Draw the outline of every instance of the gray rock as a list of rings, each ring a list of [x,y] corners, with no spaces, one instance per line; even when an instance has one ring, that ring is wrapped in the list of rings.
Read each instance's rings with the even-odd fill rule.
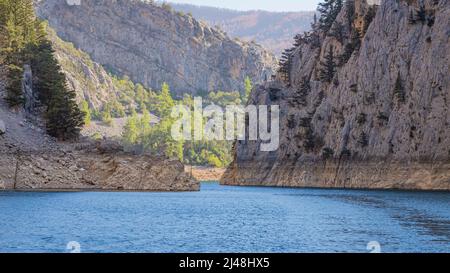
[[[5,123],[1,120],[0,121],[0,135],[2,135],[6,133],[6,127]]]

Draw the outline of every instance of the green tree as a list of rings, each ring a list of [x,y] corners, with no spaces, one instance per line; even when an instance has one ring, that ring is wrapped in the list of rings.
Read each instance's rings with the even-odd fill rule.
[[[324,2],[318,4],[318,8],[317,11],[318,11],[320,15],[319,20],[319,28],[325,32],[329,31],[343,6],[343,0],[324,0]]]
[[[175,105],[174,101],[171,95],[169,86],[167,83],[163,83],[162,86],[161,91],[158,97],[159,103],[159,107],[158,112],[159,116],[167,116],[171,114],[172,109]]]
[[[113,122],[112,115],[111,117],[111,112],[109,110],[105,109],[104,109],[101,114],[101,118],[102,122],[108,126],[112,126]]]
[[[74,139],[78,137],[82,126],[83,126],[84,115],[78,107],[75,101],[75,92],[64,89],[59,89],[60,91],[52,94],[52,98],[49,103],[46,115],[47,123],[46,121],[47,131],[50,135],[62,140]]]
[[[125,144],[129,145],[133,145],[137,143],[138,138],[139,134],[138,125],[138,118],[136,113],[134,112],[132,116],[128,118],[126,124],[124,128],[123,137]]]
[[[23,93],[22,92],[22,84],[23,70],[22,68],[15,65],[9,65],[8,68],[8,79],[9,83],[6,88],[7,93],[6,100],[8,103],[10,107],[17,107],[22,105],[24,101]]]
[[[321,68],[319,72],[319,77],[321,81],[329,83],[333,80],[334,75],[336,71],[336,64],[333,51],[333,47],[331,46],[330,45],[328,52],[325,56],[323,62],[321,62]]]
[[[55,57],[51,43],[46,38],[45,24],[37,19],[34,13],[33,0],[0,0],[0,27],[3,40],[1,44],[1,55],[5,54],[5,60],[8,70],[7,99],[11,106],[20,106],[24,101],[21,84],[23,71],[22,67],[26,64],[30,64],[33,72],[33,86],[38,95],[40,102],[46,109],[44,115],[48,133],[62,140],[76,138],[84,121],[84,115],[75,102],[75,93],[67,88],[65,75],[61,71],[60,67]]]
[[[84,114],[78,107],[75,100],[76,95],[74,91],[68,88],[66,78],[61,69],[54,55],[54,51],[52,47],[51,42],[47,40],[43,40],[37,45],[29,45],[26,50],[30,53],[31,59],[30,61],[34,77],[33,82],[35,89],[38,93],[39,100],[46,108],[46,114],[45,112],[47,130],[50,135],[62,140],[73,139],[78,137],[80,130],[84,123]]]
[[[251,80],[248,76],[245,79],[244,83],[245,91],[244,102],[247,102],[250,97],[251,92],[253,88]]]
[[[88,126],[91,124],[91,113],[88,102],[85,100],[83,100],[81,106],[81,112],[84,113],[84,123],[87,127]]]

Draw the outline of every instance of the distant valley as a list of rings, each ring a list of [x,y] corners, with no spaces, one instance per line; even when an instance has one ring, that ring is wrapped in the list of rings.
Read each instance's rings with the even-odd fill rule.
[[[272,12],[259,10],[251,11],[239,11],[212,7],[200,6],[185,4],[169,3],[176,10],[185,13],[191,13],[195,18],[205,21],[210,25],[219,27],[232,37],[238,37],[247,41],[254,41],[262,45],[266,48],[272,51],[275,55],[279,56],[283,50],[291,46],[295,35],[310,30],[314,15],[314,11],[286,12]]]

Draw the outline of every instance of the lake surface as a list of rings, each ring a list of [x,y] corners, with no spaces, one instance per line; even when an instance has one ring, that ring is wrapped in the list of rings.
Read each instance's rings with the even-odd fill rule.
[[[203,183],[201,192],[181,193],[83,192],[69,193],[25,192],[0,192],[0,252],[67,252],[67,244],[72,241],[78,242],[81,252],[369,252],[367,244],[382,252],[450,252],[450,193],[308,189],[299,189],[221,186],[216,183]]]

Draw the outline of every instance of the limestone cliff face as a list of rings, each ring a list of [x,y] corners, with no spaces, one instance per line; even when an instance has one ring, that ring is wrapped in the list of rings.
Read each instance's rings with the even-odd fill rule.
[[[449,110],[450,92],[450,4],[448,0],[424,1],[425,14],[423,22],[415,16],[420,4],[416,1],[382,0],[379,6],[372,6],[363,0],[358,0],[352,5],[348,5],[342,9],[333,25],[342,25],[342,36],[326,34],[321,31],[302,41],[290,54],[291,63],[287,74],[278,73],[276,80],[254,89],[250,104],[277,104],[281,105],[280,138],[280,147],[276,152],[264,153],[259,150],[260,143],[251,141],[235,143],[235,159],[222,182],[226,184],[324,187],[381,188],[423,189],[450,190],[450,114]],[[337,71],[329,82],[319,79],[331,47]],[[357,40],[349,37],[356,31],[362,35],[359,47]]]
[[[76,92],[78,103],[85,99],[89,104],[90,108],[100,110],[105,103],[117,101],[119,97],[119,90],[114,84],[110,74],[108,74],[102,66],[92,60],[89,55],[75,48],[71,43],[61,40],[56,34],[53,29],[48,28],[49,36],[55,51],[55,55],[63,71],[66,76],[69,87]]]
[[[45,18],[61,38],[71,42],[91,56],[93,60],[118,73],[130,76],[132,80],[154,89],[159,88],[163,82],[167,82],[175,93],[188,92],[192,93],[216,90],[242,90],[244,78],[248,76],[255,82],[260,82],[272,73],[275,60],[273,56],[255,43],[246,43],[231,39],[223,33],[200,22],[187,15],[181,15],[155,5],[133,0],[109,0],[81,1],[81,5],[68,5],[65,0],[45,0],[38,3],[37,12],[40,17]]]

